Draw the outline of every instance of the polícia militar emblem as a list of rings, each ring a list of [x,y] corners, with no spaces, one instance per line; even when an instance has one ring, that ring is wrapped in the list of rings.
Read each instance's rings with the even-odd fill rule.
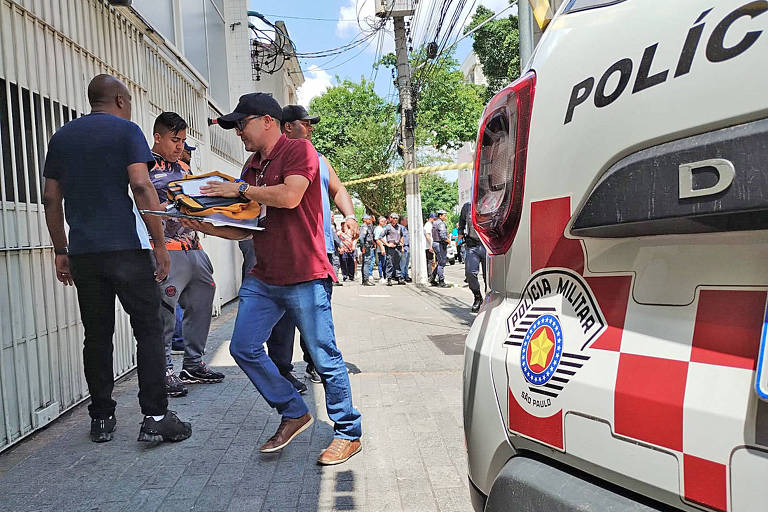
[[[550,314],[546,314],[538,317],[529,327],[522,342],[520,357],[520,364],[525,379],[532,384],[540,386],[546,384],[553,376],[560,362],[563,351],[563,337],[561,324],[556,316]]]
[[[567,392],[571,381],[580,377],[583,368],[592,357],[590,347],[608,327],[606,320],[588,283],[582,276],[568,269],[558,268],[545,268],[531,276],[522,293],[519,301],[507,320],[508,334],[504,342],[507,352],[506,360],[508,385],[512,396],[525,411],[537,417],[549,417],[562,408],[562,395]]]

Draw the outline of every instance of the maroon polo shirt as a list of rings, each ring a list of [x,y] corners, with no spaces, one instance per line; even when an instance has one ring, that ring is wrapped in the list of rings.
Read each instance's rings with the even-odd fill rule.
[[[267,206],[265,218],[259,222],[265,231],[254,232],[253,239],[256,263],[251,272],[256,278],[272,285],[288,285],[330,277],[336,281],[336,276],[326,254],[323,226],[323,212],[321,184],[317,152],[310,142],[304,139],[289,139],[283,134],[270,153],[262,160],[260,154],[255,153],[245,165],[242,176],[245,181],[254,186],[272,186],[282,184],[287,176],[300,175],[311,181],[298,207],[290,209]]]

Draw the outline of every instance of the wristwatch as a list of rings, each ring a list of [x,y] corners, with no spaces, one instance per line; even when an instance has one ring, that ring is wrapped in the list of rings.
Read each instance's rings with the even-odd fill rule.
[[[355,215],[349,215],[345,217],[345,220],[353,220],[357,221],[357,219]]]
[[[63,247],[65,248],[59,249],[54,248],[54,254],[57,255],[68,255],[68,247]]]
[[[249,201],[248,197],[245,195],[250,186],[249,184],[244,182],[245,183],[241,183],[238,189],[238,193],[240,197],[244,200]]]

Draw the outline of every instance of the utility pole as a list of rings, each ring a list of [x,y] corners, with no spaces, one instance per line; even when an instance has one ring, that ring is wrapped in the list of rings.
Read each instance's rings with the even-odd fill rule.
[[[403,144],[404,169],[412,169],[416,167],[415,141],[414,134],[415,123],[411,93],[411,72],[408,55],[405,25],[405,16],[413,16],[414,8],[412,0],[377,0],[377,15],[381,17],[392,17],[394,25],[397,66],[397,82],[400,100],[400,127]],[[407,215],[409,221],[410,243],[412,270],[412,278],[415,283],[426,284],[427,279],[426,250],[424,236],[419,178],[418,174],[407,174],[405,178]]]

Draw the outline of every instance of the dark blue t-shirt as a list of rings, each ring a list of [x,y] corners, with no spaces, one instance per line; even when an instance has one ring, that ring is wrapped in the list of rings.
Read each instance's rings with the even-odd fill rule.
[[[129,192],[128,165],[145,162],[149,168],[154,166],[154,160],[144,135],[136,124],[107,113],[93,113],[76,119],[66,124],[54,134],[50,141],[45,164],[44,177],[59,180],[64,198],[65,215],[69,228],[69,254],[76,254],[150,248],[148,231]]]

